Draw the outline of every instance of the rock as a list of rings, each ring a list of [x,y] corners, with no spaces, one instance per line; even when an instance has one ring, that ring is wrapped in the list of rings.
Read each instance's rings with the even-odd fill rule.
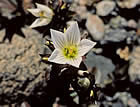
[[[72,3],[74,1],[72,0],[63,0],[67,3]]]
[[[128,8],[128,9],[136,7],[136,5],[139,5],[140,4],[140,0],[120,0],[122,1],[117,1],[117,4],[122,8]]]
[[[132,98],[128,100],[128,106],[131,107],[139,107],[139,104],[137,100],[133,98]]]
[[[117,92],[114,96],[113,100],[114,99],[118,99],[121,100],[125,107],[127,106],[127,102],[129,98],[130,99],[131,98],[131,94],[126,92]]]
[[[115,98],[116,98],[122,101],[125,107],[129,106],[130,107],[138,107],[138,103],[139,104],[137,100],[133,98],[131,94],[127,92],[117,92],[114,97]]]
[[[110,26],[114,28],[120,28],[128,26],[128,23],[125,18],[121,17],[122,16],[118,16],[116,17],[111,19],[109,23]]]
[[[138,24],[137,26],[140,30],[140,20],[139,18],[137,25]]]
[[[133,40],[134,34],[135,33],[129,32],[125,31],[127,30],[121,29],[114,29],[116,30],[112,29],[108,29],[110,30],[106,30],[104,39],[100,42],[102,43],[106,43],[108,41],[114,42],[118,42],[122,41],[127,38],[130,39],[132,38]]]
[[[24,31],[26,36],[26,39],[24,39],[16,35],[15,34],[11,44],[3,43],[5,44],[0,44],[0,69],[0,105],[5,104],[17,103],[20,99],[20,101],[27,97],[32,93],[33,95],[34,91],[34,89],[38,88],[38,92],[39,91],[39,89],[44,87],[47,85],[45,76],[48,71],[49,67],[49,66],[45,64],[40,62],[40,58],[39,53],[42,51],[40,50],[44,50],[42,41],[41,36],[40,34],[34,31],[29,29],[25,29]],[[1,31],[1,35],[5,35],[3,33],[5,32]],[[35,94],[39,93],[37,92]]]
[[[119,100],[117,103],[113,103],[112,106],[113,107],[123,107],[123,105]]]
[[[78,0],[78,3],[81,5],[86,5],[91,6],[93,3],[99,1],[97,0]],[[77,0],[75,0],[75,1],[76,1]]]
[[[86,23],[86,27],[90,33],[93,38],[93,39],[97,40],[101,40],[104,36],[104,30],[105,30],[103,21],[96,15],[88,14],[88,17]]]
[[[119,50],[118,48],[116,53],[121,57],[119,58],[126,60],[124,61],[128,61],[129,60],[130,52],[129,47],[127,46],[123,49],[119,48]]]
[[[140,28],[138,28],[136,34],[138,36],[140,36]],[[140,42],[139,43],[140,45]]]
[[[76,11],[76,12],[80,17],[82,19],[86,19],[88,14],[88,12],[85,6],[77,6]]]
[[[137,24],[135,20],[132,19],[128,21],[128,27],[133,28],[137,28]]]
[[[23,4],[24,12],[25,10],[27,13],[27,9],[32,8],[33,8],[32,1],[33,0],[23,0]]]
[[[103,105],[105,106],[103,107],[109,107],[107,106],[116,107],[138,107],[139,105],[138,101],[132,97],[130,93],[126,92],[119,92],[115,93],[116,94],[112,97],[108,96],[105,95],[105,99],[107,99],[100,103]]]
[[[88,1],[89,0],[79,0],[79,4],[82,5],[86,5]]]
[[[96,79],[96,83],[102,83],[106,78],[107,80],[107,77],[108,73],[112,72],[115,68],[115,67],[111,60],[103,56],[99,55],[95,55],[91,52],[85,57],[87,57],[85,61],[85,62],[89,69],[90,68],[96,67],[97,68],[97,72],[95,77]]]
[[[100,106],[96,104],[92,104],[87,107],[98,107]]]
[[[134,83],[135,84],[140,84],[140,46],[137,46],[133,51],[131,55],[131,58],[130,65],[128,73],[130,77],[130,81]]]
[[[97,12],[98,15],[102,16],[106,16],[112,12],[116,5],[115,2],[111,1],[103,1],[99,2],[96,6]]]
[[[137,25],[137,35],[140,36],[140,20],[139,18]],[[139,43],[140,43],[140,42],[139,41]]]

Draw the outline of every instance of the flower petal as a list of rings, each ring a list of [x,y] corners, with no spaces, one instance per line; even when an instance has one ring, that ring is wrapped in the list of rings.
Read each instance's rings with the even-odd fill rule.
[[[66,37],[67,43],[74,44],[74,45],[78,45],[80,42],[80,32],[77,22],[74,22],[74,23],[69,26],[71,27],[68,27],[67,31],[66,29]]]
[[[84,55],[91,49],[96,45],[96,42],[94,42],[90,40],[86,39],[82,39],[79,45],[79,47],[78,52],[79,56],[83,56]]]
[[[32,28],[43,26],[49,24],[51,20],[47,18],[38,18],[32,23],[33,24],[29,27]]]
[[[79,68],[79,66],[82,60],[82,57],[77,57],[79,58],[68,60],[67,59],[67,64],[71,65],[75,67]]]
[[[48,61],[61,64],[66,64],[66,61],[64,57],[60,52],[59,50],[55,49],[51,55],[48,59]]]
[[[46,13],[54,15],[53,14],[52,8],[51,10],[48,6],[37,3],[36,4],[38,9],[39,9],[46,12]]]
[[[39,17],[39,15],[40,9],[27,9],[30,13],[37,17]]]
[[[62,49],[64,46],[66,42],[65,38],[66,34],[65,36],[64,33],[51,29],[50,28],[51,36],[52,40],[55,48]]]

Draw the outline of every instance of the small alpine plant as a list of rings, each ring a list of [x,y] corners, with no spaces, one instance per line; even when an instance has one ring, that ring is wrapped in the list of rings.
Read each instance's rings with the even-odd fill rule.
[[[50,30],[51,34],[52,41],[54,45],[55,49],[52,53],[50,57],[49,56],[48,61],[61,64],[68,64],[73,66],[79,68],[79,66],[82,60],[82,56],[83,56],[91,49],[96,45],[96,43],[92,41],[87,39],[83,39],[81,40],[80,32],[77,22],[73,22],[75,23],[71,24],[65,32],[65,33],[60,32],[52,29]]]

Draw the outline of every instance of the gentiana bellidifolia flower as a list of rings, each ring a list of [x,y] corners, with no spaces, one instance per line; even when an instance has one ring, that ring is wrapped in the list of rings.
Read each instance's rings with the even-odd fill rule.
[[[36,3],[37,8],[33,9],[28,9],[28,11],[36,17],[38,18],[31,24],[30,28],[33,28],[46,25],[50,23],[52,19],[54,14],[52,8],[51,10],[48,6]]]
[[[71,24],[65,32],[65,33],[60,32],[52,29],[50,30],[51,34],[52,41],[54,45],[55,49],[52,53],[50,57],[49,56],[48,61],[61,64],[68,64],[73,66],[79,68],[79,66],[82,60],[82,56],[84,56],[88,51],[94,47],[96,43],[92,41],[87,39],[83,39],[81,40],[80,32],[77,22],[73,22],[75,23]]]

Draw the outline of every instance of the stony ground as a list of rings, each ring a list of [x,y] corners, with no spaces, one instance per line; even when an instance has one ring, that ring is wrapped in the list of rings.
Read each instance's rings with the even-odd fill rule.
[[[44,50],[43,43],[43,39],[42,39],[40,34],[28,28],[23,29],[23,30],[26,36],[26,39],[20,37],[16,35],[15,34],[11,44],[8,43],[0,44],[0,89],[0,96],[4,96],[2,97],[0,97],[0,104],[5,103],[10,103],[11,101],[20,100],[19,97],[19,96],[25,98],[23,97],[29,96],[34,89],[35,88],[40,85],[42,86],[45,85],[45,75],[46,75],[49,68],[49,66],[43,63],[41,63],[39,53],[43,52]],[[0,40],[2,39],[5,32],[4,31],[0,31],[1,37],[0,35]]]

